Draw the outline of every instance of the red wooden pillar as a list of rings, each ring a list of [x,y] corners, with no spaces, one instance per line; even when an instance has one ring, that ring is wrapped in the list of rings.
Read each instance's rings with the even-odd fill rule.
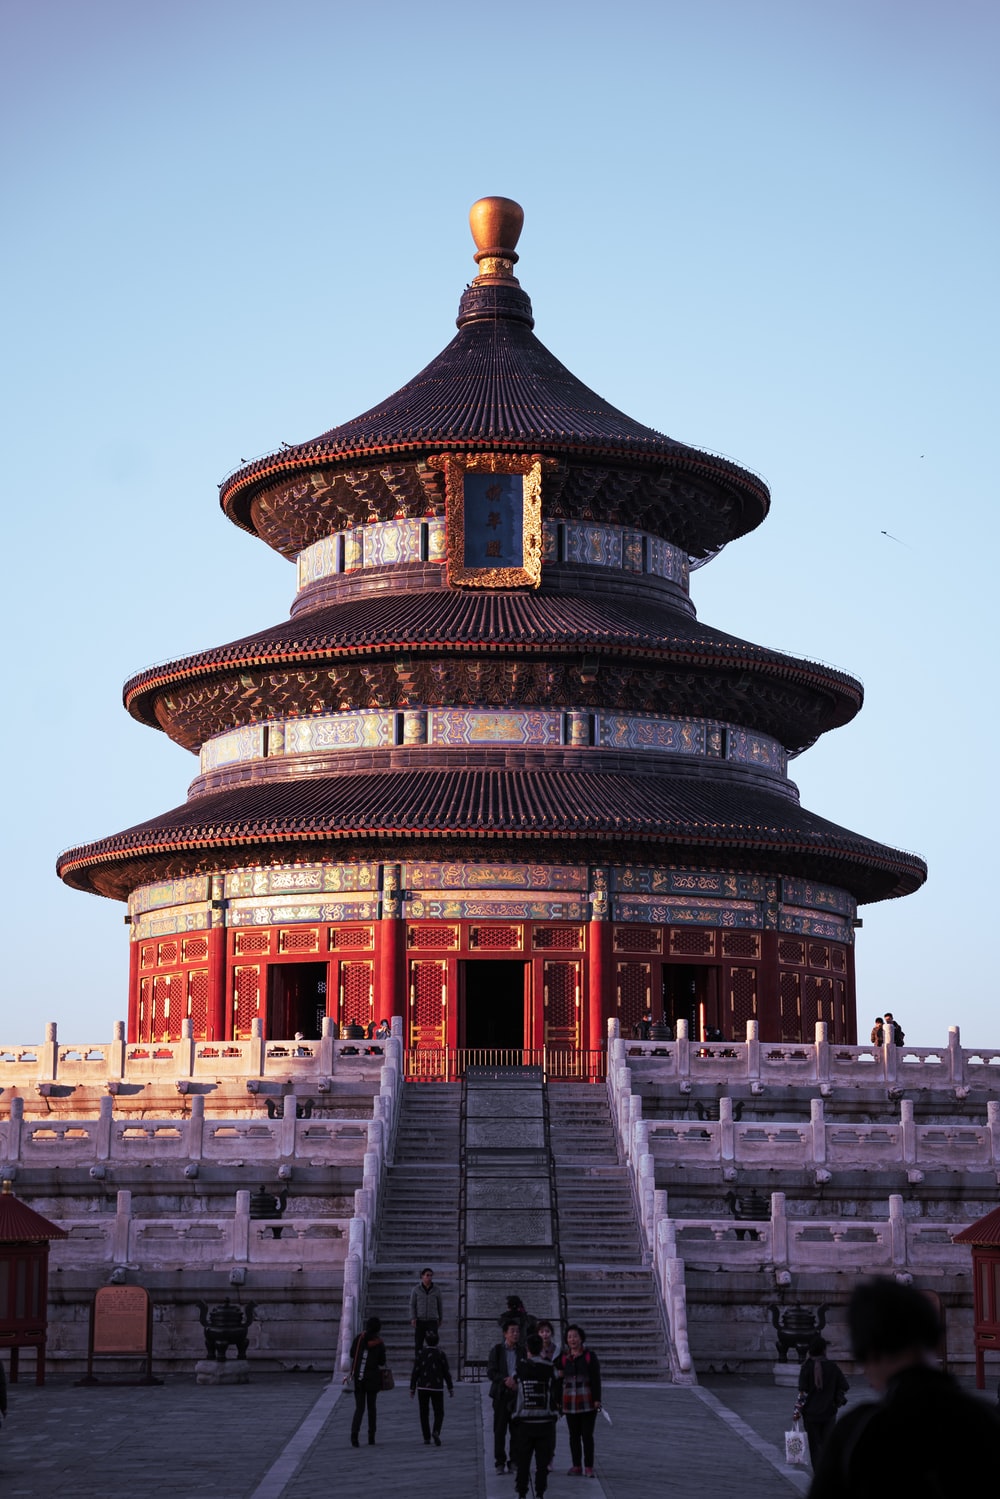
[[[583,1038],[584,1049],[598,1051],[603,1050],[605,1035],[605,1018],[611,1011],[611,984],[612,974],[611,951],[611,923],[596,911],[589,924],[588,979],[588,998],[586,1032]]]
[[[377,925],[379,947],[374,1020],[391,1019],[395,1013],[407,1015],[402,990],[402,958],[404,943],[404,921],[398,917],[385,916]]]
[[[382,872],[382,898],[376,938],[378,945],[375,990],[374,1018],[377,1022],[384,1018],[390,1019],[395,1012],[408,1016],[403,978],[404,922],[402,915],[402,893],[400,887],[401,870],[399,864],[384,864]]]
[[[206,1025],[206,1041],[218,1041],[226,1039],[226,966],[227,928],[221,925],[210,928],[208,935],[209,984]]]
[[[129,1042],[139,1041],[139,1020],[140,978],[139,962],[141,943],[133,936],[130,941],[128,1002],[128,1011],[126,1033]]]

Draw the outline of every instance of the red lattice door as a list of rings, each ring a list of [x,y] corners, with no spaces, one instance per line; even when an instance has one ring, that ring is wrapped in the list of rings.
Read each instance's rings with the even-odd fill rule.
[[[148,1043],[152,1040],[151,1031],[152,1001],[153,993],[153,978],[142,978],[140,984],[137,1040],[141,1043]]]
[[[409,966],[409,993],[410,1015],[409,1019],[410,1047],[414,1049],[444,1049],[446,1042],[447,963],[443,960],[411,960]]]
[[[171,1039],[171,1019],[176,1027],[176,1037],[180,1036],[180,1023],[183,1016],[183,975],[176,974],[158,975],[152,980],[152,996],[149,1040],[154,1041]]]
[[[192,1034],[194,1039],[204,1039],[207,1031],[209,978],[207,969],[191,971],[188,978],[188,1016],[192,1023]]]
[[[779,1006],[781,1039],[785,1041],[801,1039],[802,1018],[801,975],[794,971],[784,970],[779,973]]]
[[[736,1040],[743,1039],[746,1034],[746,1025],[748,1021],[757,1018],[757,967],[747,967],[734,965],[730,971],[729,994],[729,1035]]]
[[[233,972],[233,1033],[234,1039],[249,1037],[251,1033],[253,1020],[259,1017],[260,1009],[261,970],[260,965],[243,965],[235,968]]]
[[[616,1005],[621,1037],[628,1038],[637,1035],[639,1023],[645,1011],[651,1009],[652,979],[652,966],[649,962],[633,961],[616,962]]]
[[[339,974],[338,1013],[341,1027],[356,1024],[366,1030],[374,1016],[374,964],[371,960],[341,961]]]
[[[807,975],[803,979],[802,1032],[798,1039],[809,1041],[815,1034],[815,1022],[820,1021],[828,1021],[832,1031],[834,1016],[833,978]]]
[[[580,1038],[581,965],[579,961],[545,961],[542,966],[543,976],[544,1044],[546,1048],[578,1050]]]

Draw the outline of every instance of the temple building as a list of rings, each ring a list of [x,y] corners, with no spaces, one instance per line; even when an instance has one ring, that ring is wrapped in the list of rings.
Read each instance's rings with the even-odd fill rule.
[[[860,711],[862,686],[845,673],[753,644],[699,622],[689,592],[690,573],[765,520],[770,494],[755,474],[640,425],[583,385],[534,336],[531,303],[514,275],[522,211],[506,198],[485,198],[471,212],[478,275],[460,298],[457,336],[416,378],[361,417],[239,468],[220,487],[225,515],[297,565],[297,589],[288,620],[135,676],[123,690],[128,712],[200,757],[184,804],[61,856],[58,873],[71,886],[127,902],[131,958],[127,1036],[133,1043],[177,1040],[238,1041],[262,1027],[264,1037],[319,1037],[327,1015],[342,1029],[401,1014],[407,1051],[598,1053],[612,1018],[627,1037],[646,1013],[693,1036],[743,1040],[751,1020],[765,1041],[811,1041],[820,1020],[834,1042],[856,1041],[854,943],[858,906],[912,893],[927,875],[923,863],[803,809],[788,761]]]

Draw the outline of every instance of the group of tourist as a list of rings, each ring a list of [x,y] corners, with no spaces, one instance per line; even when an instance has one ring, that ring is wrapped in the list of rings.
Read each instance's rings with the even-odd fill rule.
[[[860,1404],[840,1416],[850,1385],[820,1336],[813,1341],[801,1366],[795,1416],[805,1424],[813,1470],[809,1499],[879,1499],[892,1489],[918,1499],[975,1491],[984,1473],[1000,1472],[1000,1421],[985,1401],[967,1395],[936,1361],[943,1325],[928,1295],[888,1277],[876,1277],[855,1287],[846,1311],[852,1356],[881,1399]],[[556,1344],[552,1322],[529,1315],[520,1297],[512,1294],[501,1317],[502,1339],[492,1347],[486,1367],[493,1410],[494,1463],[497,1473],[514,1472],[516,1493],[524,1499],[532,1478],[537,1499],[544,1495],[554,1462],[558,1417],[565,1416],[571,1455],[570,1476],[594,1477],[594,1427],[601,1408],[601,1368],[578,1324],[567,1327],[564,1348]],[[427,1267],[409,1299],[416,1348],[409,1392],[418,1398],[423,1442],[440,1446],[445,1392],[454,1393],[447,1357],[438,1344],[443,1302]],[[355,1406],[350,1442],[358,1447],[362,1421],[367,1411],[369,1444],[375,1442],[377,1394],[387,1386],[386,1352],[377,1318],[370,1318],[352,1345],[349,1381],[354,1384]]]
[[[601,1375],[598,1357],[587,1348],[585,1333],[578,1324],[567,1326],[563,1348],[556,1344],[553,1325],[548,1319],[530,1316],[520,1296],[512,1293],[499,1320],[503,1338],[491,1349],[486,1366],[493,1411],[494,1460],[497,1473],[514,1472],[517,1495],[526,1496],[534,1463],[534,1494],[542,1499],[554,1461],[557,1420],[565,1416],[571,1456],[570,1476],[594,1477],[594,1429],[601,1406]],[[414,1335],[414,1357],[410,1380],[410,1395],[417,1398],[423,1443],[441,1446],[445,1391],[453,1396],[453,1382],[448,1360],[439,1340],[444,1307],[430,1267],[425,1267],[410,1295],[409,1312]],[[376,1443],[378,1393],[390,1386],[380,1320],[373,1316],[353,1341],[350,1352],[351,1367],[343,1382],[354,1386],[355,1406],[351,1427],[351,1445],[359,1447],[362,1424],[367,1414],[368,1444]]]
[[[903,1029],[890,1011],[886,1011],[884,1016],[876,1016],[871,1032],[870,1040],[872,1044],[880,1047],[888,1043],[897,1046],[904,1045],[905,1035]]]
[[[601,1377],[598,1357],[586,1347],[586,1335],[577,1323],[567,1327],[562,1351],[555,1341],[551,1321],[530,1317],[519,1296],[511,1295],[500,1321],[503,1337],[491,1350],[486,1369],[493,1409],[494,1462],[497,1474],[514,1470],[516,1493],[525,1499],[534,1461],[534,1493],[542,1499],[554,1461],[557,1419],[565,1416],[571,1456],[570,1476],[594,1477],[594,1428],[601,1405]]]

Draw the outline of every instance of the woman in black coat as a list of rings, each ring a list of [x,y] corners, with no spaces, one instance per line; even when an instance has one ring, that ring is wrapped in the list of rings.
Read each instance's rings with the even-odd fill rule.
[[[359,1434],[364,1413],[367,1408],[368,1426],[368,1444],[374,1444],[376,1428],[376,1401],[382,1386],[382,1371],[386,1364],[386,1347],[380,1336],[381,1320],[374,1317],[367,1319],[363,1333],[358,1334],[351,1347],[351,1371],[343,1383],[354,1382],[355,1410],[351,1428],[351,1444],[355,1447],[359,1446]]]
[[[795,1411],[801,1415],[809,1444],[810,1460],[815,1471],[820,1452],[836,1421],[839,1408],[845,1404],[849,1384],[842,1371],[836,1363],[826,1357],[827,1341],[818,1335],[809,1345],[806,1357],[801,1365],[798,1384],[799,1396]]]

